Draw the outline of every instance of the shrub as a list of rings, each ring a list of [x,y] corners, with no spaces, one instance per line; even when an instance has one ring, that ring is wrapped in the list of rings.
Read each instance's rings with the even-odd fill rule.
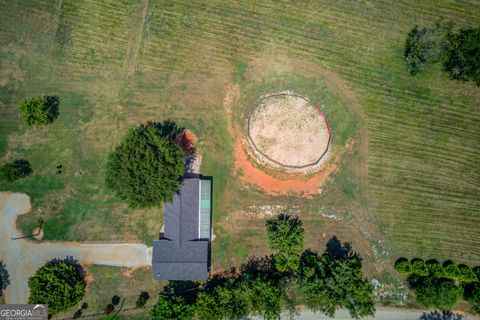
[[[440,312],[436,311],[432,311],[426,314],[425,311],[419,319],[420,320],[462,320],[464,319],[463,315],[450,312],[451,311],[444,311]]]
[[[463,289],[459,287],[450,279],[441,279],[426,277],[428,278],[423,278],[418,281],[414,289],[416,296],[418,302],[428,308],[436,308],[442,310],[450,310],[458,301],[462,297]]]
[[[146,303],[150,297],[148,293],[149,292],[142,291],[137,298],[135,304],[136,308],[140,308],[144,307]]]
[[[42,97],[27,99],[29,100],[22,100],[19,105],[20,112],[24,121],[26,125],[30,126],[34,126],[45,125],[51,123],[53,123],[59,114],[59,103],[60,101],[58,96],[42,96]]]
[[[161,123],[149,122],[129,131],[123,140],[109,156],[107,166],[106,185],[116,192],[118,196],[132,207],[151,207],[159,205],[163,202],[171,201],[173,194],[180,188],[180,180],[184,172],[183,151],[172,142],[183,130],[170,121]]]
[[[408,34],[405,43],[404,48],[403,57],[409,68],[410,74],[414,75],[421,71],[428,60],[431,57],[433,44],[430,38],[430,31],[426,28],[418,29],[418,26],[415,26]]]
[[[16,159],[12,161],[7,163],[6,163],[1,167],[0,174],[3,179],[9,182],[12,182],[21,178],[23,178],[31,174],[33,170],[32,169],[30,164],[28,160],[24,159]]]
[[[476,313],[480,314],[480,284],[479,282],[468,285],[465,291],[465,298],[469,303],[472,310]]]
[[[478,282],[478,278],[469,266],[462,264],[458,266],[459,272],[460,273],[459,280],[465,283],[467,283]]]
[[[84,272],[80,265],[74,260],[67,259],[58,262],[57,260],[49,262],[44,266],[37,270],[34,276],[29,279],[28,284],[30,291],[30,295],[28,301],[31,304],[47,304],[48,308],[49,314],[53,315],[59,312],[64,311],[78,303],[83,297],[85,292],[86,284],[84,280]]]
[[[448,39],[447,58],[444,64],[445,71],[448,71],[451,79],[455,79],[467,81],[470,80],[475,82],[480,87],[480,28],[461,29],[458,33],[450,33]]]
[[[399,258],[395,263],[395,270],[399,273],[403,275],[409,275],[412,273],[412,269],[411,264],[409,260],[405,258]]]
[[[453,261],[449,260],[446,260],[443,265],[445,272],[445,276],[450,279],[458,279],[460,276],[460,271],[458,267]]]
[[[437,260],[434,259],[426,261],[426,265],[428,270],[429,276],[436,278],[444,278],[445,276],[445,271],[443,267]]]
[[[411,262],[411,266],[412,274],[414,274],[418,276],[427,276],[428,274],[428,269],[424,261],[420,259],[413,259]]]

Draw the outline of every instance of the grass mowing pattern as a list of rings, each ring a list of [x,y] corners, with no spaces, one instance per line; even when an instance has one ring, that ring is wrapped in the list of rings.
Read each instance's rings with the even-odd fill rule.
[[[53,152],[65,159],[74,159],[71,167],[80,167],[90,173],[79,179],[68,176],[58,178],[75,190],[57,213],[71,218],[78,212],[85,214],[82,227],[57,235],[71,239],[79,238],[88,225],[108,225],[108,212],[123,212],[98,184],[101,178],[95,176],[111,143],[128,127],[147,119],[162,119],[166,117],[192,124],[205,142],[205,172],[221,177],[213,184],[217,194],[214,205],[224,215],[227,198],[222,197],[222,192],[232,186],[230,174],[231,152],[222,101],[225,74],[230,79],[235,61],[246,61],[245,73],[252,58],[284,56],[316,63],[336,73],[348,82],[364,109],[368,128],[368,176],[370,201],[378,222],[394,249],[393,255],[446,258],[473,263],[478,261],[480,186],[479,130],[480,126],[479,89],[470,84],[452,81],[437,67],[431,67],[415,78],[410,77],[401,57],[404,38],[412,26],[430,24],[441,18],[451,19],[463,26],[474,26],[480,19],[480,4],[476,1],[382,1],[368,3],[345,1],[333,2],[241,1],[150,1],[138,63],[139,72],[129,83],[123,80],[121,70],[131,24],[132,2],[82,0],[64,1],[60,7],[45,1],[6,2],[0,32],[0,52],[1,74],[0,99],[0,152],[11,151],[31,156],[35,174],[47,177],[57,160]],[[46,130],[45,138],[50,144],[38,144],[31,150],[17,143],[6,144],[7,135],[24,129],[15,108],[19,98],[40,93],[45,90],[56,90],[62,99],[59,122]],[[94,210],[79,209],[77,205],[95,199],[93,194],[99,194]],[[27,132],[27,136],[42,138],[42,132]],[[351,192],[350,182],[344,181],[346,193]]]

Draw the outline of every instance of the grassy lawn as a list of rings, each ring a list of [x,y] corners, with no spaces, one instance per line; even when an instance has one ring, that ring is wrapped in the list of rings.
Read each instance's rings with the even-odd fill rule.
[[[0,27],[0,156],[6,159],[24,156],[31,161],[34,172],[32,176],[15,183],[0,183],[0,189],[27,193],[32,198],[33,212],[18,221],[27,234],[42,218],[45,222],[45,240],[103,240],[151,242],[159,232],[162,208],[131,210],[104,187],[104,170],[106,155],[130,127],[146,121],[171,119],[194,131],[200,138],[199,148],[203,156],[202,173],[214,176],[214,223],[213,266],[219,268],[238,263],[248,256],[267,254],[263,219],[243,217],[241,213],[267,205],[281,205],[286,211],[300,214],[305,223],[307,246],[321,249],[331,235],[352,243],[364,258],[368,275],[377,276],[398,256],[445,259],[472,264],[479,263],[480,183],[479,133],[480,121],[480,90],[472,84],[452,81],[435,65],[416,77],[410,77],[401,57],[405,34],[416,24],[430,24],[440,19],[451,19],[461,26],[475,26],[480,19],[480,7],[477,1],[317,1],[313,2],[267,1],[149,1],[137,60],[126,61],[135,14],[133,1],[94,0],[70,1],[25,0],[5,2]],[[310,200],[297,197],[271,197],[243,185],[234,171],[233,137],[224,103],[227,86],[239,85],[239,94],[234,98],[233,123],[241,125],[244,111],[254,97],[268,91],[290,89],[307,94],[315,103],[327,105],[326,111],[333,129],[333,144],[340,151],[350,136],[356,143],[338,162],[338,171],[323,189],[323,194]],[[61,98],[60,116],[55,123],[43,128],[28,128],[21,121],[16,107],[20,98],[55,93]],[[121,288],[125,282],[139,290],[150,281],[129,282],[115,269],[91,267],[92,273],[113,274],[107,287]],[[92,288],[90,295],[97,294],[100,308],[113,292]],[[133,76],[128,76],[123,67],[127,61],[137,68]],[[62,165],[62,174],[55,174],[57,165]]]

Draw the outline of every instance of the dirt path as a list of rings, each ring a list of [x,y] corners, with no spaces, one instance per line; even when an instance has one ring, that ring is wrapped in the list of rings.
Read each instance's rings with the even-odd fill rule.
[[[0,192],[0,260],[4,263],[9,274],[10,285],[5,289],[5,303],[26,303],[28,298],[28,278],[34,274],[36,270],[50,260],[70,256],[78,260],[83,264],[98,264],[115,266],[134,267],[147,266],[151,265],[151,249],[142,244],[126,243],[115,244],[64,242],[43,241],[41,244],[24,239],[14,240],[10,238],[21,237],[22,233],[16,229],[16,220],[18,216],[27,213],[31,210],[30,199],[27,195],[18,193]]]
[[[143,33],[145,21],[148,10],[149,0],[136,0],[134,5],[133,14],[133,21],[129,39],[127,46],[127,50],[126,55],[124,60],[123,69],[127,76],[132,76],[135,72]]]

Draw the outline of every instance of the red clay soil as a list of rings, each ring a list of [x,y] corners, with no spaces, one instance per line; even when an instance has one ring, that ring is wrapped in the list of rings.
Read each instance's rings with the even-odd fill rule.
[[[187,129],[185,129],[176,139],[175,143],[187,154],[191,154],[194,150],[195,145],[198,140],[197,136],[191,131]]]
[[[325,183],[330,174],[338,168],[335,164],[328,164],[319,172],[311,176],[306,176],[295,174],[284,174],[281,179],[270,175],[256,167],[252,164],[239,138],[237,138],[235,149],[235,167],[237,172],[240,172],[242,181],[248,184],[252,184],[264,192],[271,195],[282,195],[295,194],[307,198],[311,198],[315,195],[320,193],[320,186]]]

